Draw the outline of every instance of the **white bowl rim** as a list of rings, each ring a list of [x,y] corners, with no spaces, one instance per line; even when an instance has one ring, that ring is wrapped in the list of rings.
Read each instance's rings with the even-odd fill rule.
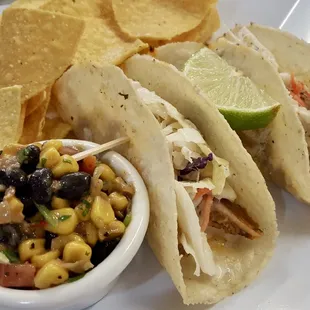
[[[78,302],[82,295],[92,292],[101,290],[118,277],[127,266],[136,254],[142,243],[147,229],[149,218],[149,200],[147,190],[141,177],[132,164],[123,156],[113,151],[108,151],[103,154],[103,161],[109,161],[114,169],[113,164],[123,168],[126,172],[136,190],[132,204],[132,220],[120,242],[108,257],[104,261],[89,272],[82,278],[77,281],[42,290],[19,290],[8,288],[0,287],[0,306],[4,306],[17,309],[42,309],[51,305],[55,308],[62,306],[68,306]],[[70,139],[56,139],[64,142],[67,146],[80,144],[87,148],[99,145],[89,141]]]

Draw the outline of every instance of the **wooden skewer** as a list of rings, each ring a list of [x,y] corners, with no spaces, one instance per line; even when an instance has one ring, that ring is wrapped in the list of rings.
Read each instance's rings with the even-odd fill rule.
[[[96,155],[102,152],[106,151],[110,149],[128,142],[130,138],[126,137],[122,137],[117,139],[98,146],[81,152],[76,154],[72,156],[76,161],[79,161],[91,155]]]

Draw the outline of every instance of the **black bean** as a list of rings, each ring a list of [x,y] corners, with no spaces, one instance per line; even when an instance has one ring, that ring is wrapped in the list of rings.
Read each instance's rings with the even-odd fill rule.
[[[53,239],[57,237],[57,235],[47,231],[45,233],[45,249],[49,250],[50,248],[51,250],[51,244]]]
[[[0,202],[2,202],[5,194],[4,190],[3,192],[0,192]]]
[[[6,234],[4,232],[2,228],[0,228],[0,242],[3,243],[8,243],[8,238]]]
[[[95,265],[96,266],[102,262],[102,261],[108,257],[118,244],[120,240],[119,239],[115,239],[113,240],[101,242],[97,242],[95,246],[92,249],[91,263]]]
[[[4,233],[8,240],[8,244],[14,248],[18,246],[20,242],[22,237],[21,232],[18,226],[13,224],[5,224],[7,225],[2,225],[1,227]]]
[[[27,185],[27,176],[25,172],[19,168],[8,168],[6,171],[6,183],[8,186],[12,186],[16,188],[21,187],[23,187]]]
[[[35,171],[29,178],[29,185],[31,186],[32,192],[32,197],[35,202],[39,204],[46,204],[50,202],[52,197],[52,188],[51,186],[53,181],[52,174],[51,170],[47,168],[43,168]]]
[[[25,217],[31,217],[35,215],[38,211],[33,201],[32,194],[32,190],[29,184],[26,187],[19,189],[16,190],[16,197],[21,200],[21,201],[24,205],[23,209],[23,213]]]
[[[18,152],[17,156],[19,161],[21,165],[22,170],[23,170],[28,174],[29,174],[35,171],[37,166],[39,162],[40,153],[40,149],[38,146],[34,145],[30,145]]]
[[[79,200],[85,193],[85,192],[89,191],[91,182],[91,177],[89,174],[82,172],[78,172],[74,173],[71,173],[66,175],[62,177],[61,178],[59,182],[59,187],[57,193],[56,193],[58,197],[65,199],[72,200]]]
[[[6,173],[5,169],[1,169],[0,172],[0,184],[5,185],[6,183]]]
[[[26,164],[37,165],[39,162],[40,153],[40,149],[38,146],[34,145],[30,145],[18,152],[17,156],[20,163],[21,164]]]

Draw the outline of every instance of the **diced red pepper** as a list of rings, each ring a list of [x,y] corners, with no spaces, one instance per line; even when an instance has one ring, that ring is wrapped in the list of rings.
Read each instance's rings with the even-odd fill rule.
[[[40,227],[38,228],[43,227],[44,228],[48,223],[46,221],[42,220],[40,222],[32,223],[31,225],[34,227]]]
[[[93,175],[94,171],[96,167],[97,159],[95,156],[88,156],[80,162],[80,171],[87,173],[91,175]]]

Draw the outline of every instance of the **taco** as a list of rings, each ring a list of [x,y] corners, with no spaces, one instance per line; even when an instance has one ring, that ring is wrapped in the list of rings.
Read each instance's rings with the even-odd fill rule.
[[[282,185],[295,196],[306,203],[310,203],[310,193],[309,189],[310,175],[309,171],[310,125],[310,67],[307,62],[307,58],[310,51],[310,45],[290,34],[276,29],[255,24],[251,24],[247,27],[237,26],[225,36],[225,40],[221,39],[215,44],[225,60],[232,64],[236,63],[236,52],[244,47],[250,49],[250,54],[258,54],[261,58],[260,63],[265,63],[268,70],[264,72],[265,82],[261,80],[260,84],[268,84],[268,93],[282,104],[281,112],[272,128],[272,134],[269,140],[269,148],[278,154],[269,160],[277,171],[274,177],[278,184]],[[255,80],[259,64],[253,62],[247,66],[253,72],[252,76]]]
[[[281,75],[287,80],[287,74],[279,74],[280,67],[274,54],[263,45],[246,27],[238,27],[224,35],[224,36],[209,44],[209,53],[213,53],[215,57],[219,57],[229,65],[235,68],[241,74],[249,78],[256,87],[282,105],[273,121],[263,129],[256,130],[238,131],[243,144],[255,161],[266,178],[270,179],[291,193],[301,201],[310,203],[310,197],[309,184],[310,180],[309,167],[308,137],[307,133],[310,129],[310,122],[307,122],[308,110],[300,106],[287,89]],[[196,45],[190,45],[190,48],[181,43],[177,45],[169,44],[156,49],[154,53],[156,58],[177,65],[182,71],[187,60],[192,56],[191,52]],[[270,42],[277,42],[278,47],[278,40],[269,36]],[[248,29],[259,28],[260,26],[251,25]],[[177,50],[182,50],[182,55],[178,56]],[[301,74],[296,74],[292,77],[301,76]]]
[[[101,143],[126,134],[131,140],[129,145],[117,149],[132,162],[141,174],[147,186],[151,204],[151,210],[148,234],[148,241],[159,261],[169,273],[185,304],[214,303],[242,289],[253,280],[269,260],[273,252],[277,235],[277,229],[274,203],[263,178],[250,156],[242,146],[241,142],[215,107],[211,103],[208,110],[204,109],[204,100],[187,79],[171,66],[153,63],[152,58],[148,56],[137,56],[125,63],[126,74],[132,75],[142,67],[147,80],[140,80],[143,85],[147,84],[148,88],[158,88],[158,94],[152,92],[126,77],[123,71],[118,67],[107,65],[100,67],[90,66],[73,66],[56,82],[53,92],[58,101],[58,109],[63,118],[71,124],[78,138],[91,140]],[[140,66],[139,57],[146,61],[145,67]],[[182,115],[192,118],[201,131],[190,121]]]

